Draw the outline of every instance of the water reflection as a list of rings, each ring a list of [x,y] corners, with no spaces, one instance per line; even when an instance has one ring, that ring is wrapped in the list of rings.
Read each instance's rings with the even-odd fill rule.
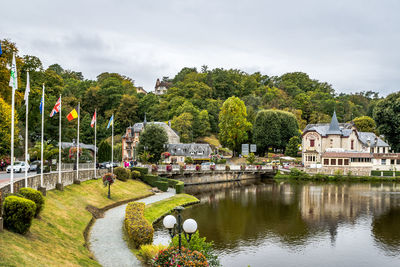
[[[325,260],[325,266],[374,266],[381,264],[388,266],[400,266],[400,230],[400,185],[393,183],[325,183],[273,182],[263,183],[254,181],[243,184],[224,184],[190,187],[184,188],[187,192],[197,194],[202,203],[185,210],[183,216],[194,218],[198,223],[201,234],[214,241],[216,249],[221,253],[224,266],[265,266],[268,262],[268,266],[286,266],[319,265],[319,260]]]

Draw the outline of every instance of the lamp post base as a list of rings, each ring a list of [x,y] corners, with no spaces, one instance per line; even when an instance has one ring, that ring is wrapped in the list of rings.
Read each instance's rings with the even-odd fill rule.
[[[60,191],[63,191],[64,189],[64,185],[61,183],[57,183],[56,185],[56,189]]]
[[[76,179],[72,182],[75,184],[80,185],[81,183],[81,181]]]
[[[46,188],[44,187],[39,186],[38,188],[38,192],[39,190],[41,192],[43,196],[46,196]]]
[[[3,230],[3,219],[4,218],[0,217],[0,232],[4,231]]]

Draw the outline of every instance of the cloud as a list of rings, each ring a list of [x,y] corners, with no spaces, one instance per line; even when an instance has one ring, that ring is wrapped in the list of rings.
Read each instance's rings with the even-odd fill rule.
[[[137,85],[143,85],[146,90],[152,90],[156,79],[163,76],[173,77],[182,67],[199,67],[204,64],[210,67],[239,68],[248,72],[260,71],[268,75],[280,75],[287,72],[298,71],[307,72],[312,78],[331,83],[338,92],[352,92],[364,90],[373,90],[386,94],[397,90],[400,79],[399,71],[400,19],[397,15],[400,5],[399,1],[346,1],[342,0],[330,1],[307,0],[303,1],[232,1],[228,0],[210,1],[195,0],[191,1],[174,0],[170,1],[96,1],[92,0],[82,1],[74,0],[63,2],[46,0],[30,1],[17,0],[2,3],[4,10],[18,9],[18,19],[15,19],[15,12],[5,12],[0,18],[0,38],[10,38],[16,42],[22,54],[36,55],[47,65],[58,63],[65,68],[83,72],[84,76],[92,79],[102,72],[118,72],[134,79]]]

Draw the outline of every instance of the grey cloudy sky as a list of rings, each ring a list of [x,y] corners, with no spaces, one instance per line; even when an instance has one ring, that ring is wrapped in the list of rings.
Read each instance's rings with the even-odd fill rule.
[[[220,67],[241,69],[249,73],[259,71],[268,75],[280,75],[287,72],[300,71],[308,73],[312,78],[331,83],[338,92],[352,92],[366,90],[378,91],[384,95],[400,89],[400,0],[369,1],[365,0],[252,1],[216,0],[211,1],[185,0],[132,1],[126,0],[70,0],[66,1],[50,0],[14,0],[1,2],[0,39],[8,38],[17,43],[21,53],[38,56],[46,66],[57,62],[65,68],[83,72],[86,78],[93,79],[102,72],[117,72],[133,78],[138,86],[142,85],[148,91],[153,89],[157,77],[168,76],[172,77],[183,67],[207,65],[211,68]]]

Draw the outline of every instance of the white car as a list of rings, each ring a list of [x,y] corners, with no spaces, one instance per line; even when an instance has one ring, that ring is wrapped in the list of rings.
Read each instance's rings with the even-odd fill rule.
[[[20,172],[18,173],[25,172],[25,169],[27,169],[29,173],[30,169],[30,168],[29,164],[25,165],[25,162],[23,162],[17,161],[16,163],[15,161],[13,168],[14,172]],[[11,172],[11,165],[9,165],[6,170],[8,174],[9,173]]]

